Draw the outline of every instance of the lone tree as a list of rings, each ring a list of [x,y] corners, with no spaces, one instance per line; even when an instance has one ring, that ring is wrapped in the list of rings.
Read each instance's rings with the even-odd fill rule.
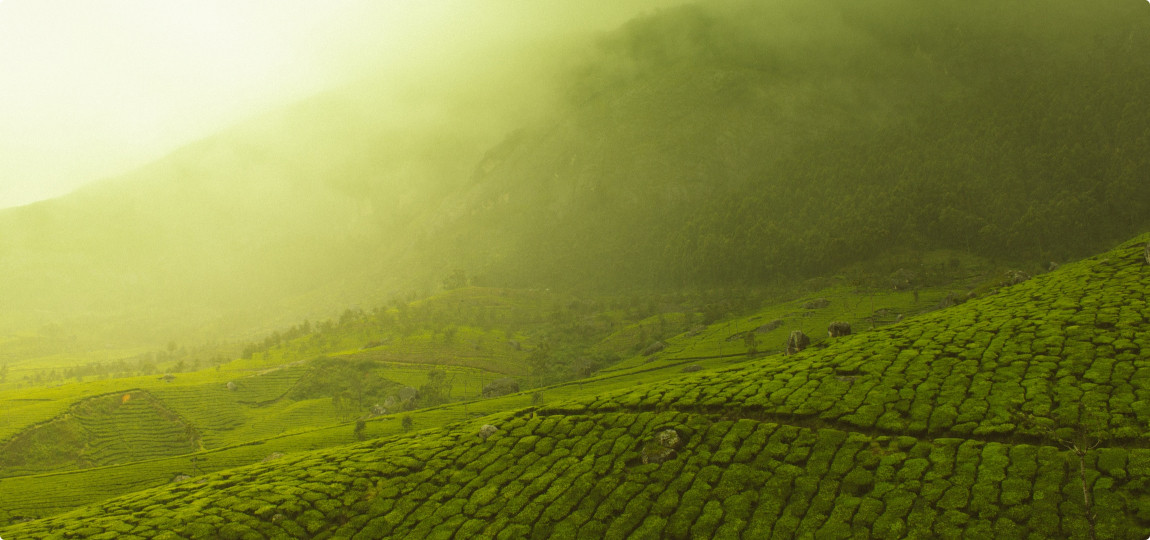
[[[412,429],[414,421],[410,415],[403,415],[401,422],[401,426],[404,432],[410,431]]]
[[[1108,436],[1104,429],[1107,424],[1105,415],[1096,409],[1086,407],[1083,403],[1078,402],[1078,421],[1059,427],[1056,421],[1045,419],[1029,414],[1016,414],[1018,423],[1032,428],[1056,442],[1077,457],[1080,483],[1082,491],[1084,513],[1089,525],[1089,540],[1096,540],[1096,514],[1093,508],[1093,500],[1090,493],[1090,485],[1087,478],[1087,467],[1086,458],[1089,453],[1100,446]]]

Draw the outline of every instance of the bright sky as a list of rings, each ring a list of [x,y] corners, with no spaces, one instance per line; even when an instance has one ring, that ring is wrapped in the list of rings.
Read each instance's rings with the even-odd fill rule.
[[[381,68],[436,55],[475,42],[505,40],[508,29],[537,34],[564,28],[574,22],[585,29],[611,27],[624,21],[627,14],[668,0],[626,0],[586,17],[572,16],[571,6],[589,2],[535,2],[499,0],[0,0],[0,208],[64,194],[86,182],[120,174],[243,119]],[[569,8],[549,10],[549,6],[565,5]]]

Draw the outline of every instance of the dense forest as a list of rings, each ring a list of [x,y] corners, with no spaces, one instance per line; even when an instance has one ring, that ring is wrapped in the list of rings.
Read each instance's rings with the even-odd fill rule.
[[[1150,45],[1133,2],[1086,7],[1072,2],[948,3],[926,10],[905,2],[723,3],[689,6],[635,22],[600,43],[600,56],[586,65],[572,85],[570,111],[558,122],[511,138],[490,156],[498,166],[475,180],[472,201],[495,209],[459,219],[457,249],[509,234],[517,240],[504,251],[474,255],[499,283],[659,286],[747,283],[826,272],[893,248],[956,249],[1009,260],[1060,261],[1094,251],[1144,227],[1150,202],[1147,58]]]

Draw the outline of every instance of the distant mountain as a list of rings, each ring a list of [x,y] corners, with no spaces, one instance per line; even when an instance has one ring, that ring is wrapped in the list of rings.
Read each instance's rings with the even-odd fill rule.
[[[99,182],[66,197],[0,212],[0,273],[4,280],[0,313],[12,326],[63,322],[67,331],[77,331],[76,325],[104,329],[106,319],[116,321],[108,331],[128,331],[163,340],[195,330],[205,337],[225,336],[269,321],[295,322],[305,314],[346,307],[375,292],[370,281],[391,268],[379,249],[381,240],[401,233],[414,216],[482,155],[482,136],[426,124],[409,116],[401,127],[383,111],[356,98],[357,107],[348,108],[349,95],[333,93],[251,122],[178,151],[164,159],[124,177]]]
[[[560,80],[559,105],[518,127],[494,120],[500,111],[458,99],[427,112],[360,88],[319,98],[191,146],[140,171],[58,200],[0,212],[0,264],[4,308],[10,324],[81,315],[93,320],[112,313],[140,328],[196,328],[205,336],[441,284],[446,277],[464,275],[473,282],[501,286],[607,289],[737,286],[826,272],[894,248],[954,248],[999,258],[1033,261],[1063,260],[1096,250],[1145,226],[1150,210],[1150,42],[1145,7],[1136,2],[946,2],[926,8],[909,0],[785,2],[728,1],[691,4],[638,18],[597,41]]]

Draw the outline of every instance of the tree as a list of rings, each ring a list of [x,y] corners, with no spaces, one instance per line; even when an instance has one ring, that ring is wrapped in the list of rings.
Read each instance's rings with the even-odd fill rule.
[[[403,415],[401,422],[401,426],[404,432],[410,431],[412,429],[414,421],[410,415]]]
[[[441,404],[449,401],[452,383],[446,372],[438,368],[428,371],[428,382],[419,388],[419,397],[425,406],[432,406]]]
[[[1094,408],[1088,408],[1079,401],[1077,421],[1063,423],[1061,429],[1058,422],[1028,414],[1016,414],[1019,423],[1031,427],[1057,442],[1077,458],[1080,484],[1082,489],[1084,514],[1089,524],[1089,539],[1096,539],[1096,514],[1093,509],[1093,504],[1087,474],[1086,455],[1104,442],[1108,435],[1104,430],[1107,423],[1105,413]]]
[[[754,356],[757,352],[757,339],[754,330],[750,330],[745,333],[744,338],[744,342],[747,348],[747,356]]]
[[[550,362],[551,354],[550,344],[544,339],[531,353],[528,358],[528,365],[532,374],[536,380],[535,382],[536,386],[542,386],[543,376],[545,371]]]
[[[357,419],[354,430],[354,434],[357,440],[364,440],[364,433],[366,426],[366,421],[361,418]]]

